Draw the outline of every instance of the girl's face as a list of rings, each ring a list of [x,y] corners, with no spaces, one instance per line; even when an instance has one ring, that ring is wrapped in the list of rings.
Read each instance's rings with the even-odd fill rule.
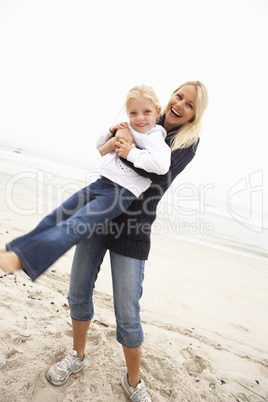
[[[167,106],[166,111],[164,126],[164,128],[168,131],[174,128],[182,125],[192,120],[195,115],[197,95],[197,90],[195,86],[191,85],[185,85],[175,92],[171,97]]]
[[[161,109],[157,110],[153,103],[149,99],[143,98],[139,98],[135,99],[130,99],[127,104],[127,112],[129,119],[130,124],[134,129],[140,133],[144,133],[148,131],[155,125],[156,121],[160,114]]]

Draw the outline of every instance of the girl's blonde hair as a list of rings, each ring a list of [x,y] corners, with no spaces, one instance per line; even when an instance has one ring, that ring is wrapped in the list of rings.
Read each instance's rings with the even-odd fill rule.
[[[127,112],[128,108],[128,104],[129,100],[133,99],[144,98],[150,100],[156,109],[157,111],[161,108],[159,100],[153,88],[149,86],[145,85],[138,85],[134,87],[127,94],[124,106]]]
[[[190,85],[194,86],[197,90],[196,106],[195,115],[192,120],[186,123],[182,126],[177,129],[173,134],[171,142],[171,152],[179,148],[186,148],[194,144],[196,144],[199,138],[199,133],[201,129],[201,121],[204,113],[208,105],[208,95],[206,87],[199,81],[188,81],[178,87],[172,94],[172,95],[186,85]],[[165,113],[166,107],[161,111]]]

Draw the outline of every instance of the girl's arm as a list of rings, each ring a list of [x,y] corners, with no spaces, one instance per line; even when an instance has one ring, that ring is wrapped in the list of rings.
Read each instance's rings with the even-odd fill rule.
[[[137,168],[131,162],[126,159],[121,158],[125,164],[134,169],[138,173],[142,176],[150,179],[154,184],[159,185],[164,185],[167,183],[172,182],[177,175],[182,172],[185,168],[191,161],[194,157],[199,143],[199,140],[197,143],[189,147],[181,149],[174,150],[171,154],[171,162],[169,170],[166,174],[161,175],[150,173],[143,169]]]
[[[138,137],[141,142],[139,145],[144,149],[135,148],[133,145],[128,145],[124,139],[119,140],[116,144],[115,150],[119,156],[124,158],[133,163],[136,168],[140,168],[152,173],[159,175],[164,174],[168,172],[170,166],[170,162],[171,152],[169,147],[164,140],[166,133],[163,128],[158,126],[153,129],[149,134],[142,134],[142,136]]]

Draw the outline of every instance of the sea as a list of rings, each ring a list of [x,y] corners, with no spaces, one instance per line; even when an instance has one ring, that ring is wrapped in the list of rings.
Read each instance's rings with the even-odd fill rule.
[[[188,241],[228,250],[232,252],[249,255],[262,259],[268,259],[268,215],[263,210],[261,200],[257,204],[258,208],[252,209],[252,201],[247,205],[232,204],[231,200],[211,198],[203,191],[195,192],[188,185],[184,187],[174,182],[171,187],[163,197],[158,206],[157,218],[152,227],[152,234],[159,235],[177,237]],[[52,159],[48,156],[42,157],[19,149],[0,146],[0,184],[1,198],[6,200],[6,208],[25,218],[33,214],[37,214],[41,217],[50,212],[64,201],[67,197],[98,178],[98,174],[93,169],[78,164]]]

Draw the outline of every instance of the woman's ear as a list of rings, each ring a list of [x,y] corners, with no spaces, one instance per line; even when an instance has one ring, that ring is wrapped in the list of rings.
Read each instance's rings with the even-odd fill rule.
[[[190,121],[189,119],[189,123],[190,123],[194,122],[195,118],[195,114]]]

